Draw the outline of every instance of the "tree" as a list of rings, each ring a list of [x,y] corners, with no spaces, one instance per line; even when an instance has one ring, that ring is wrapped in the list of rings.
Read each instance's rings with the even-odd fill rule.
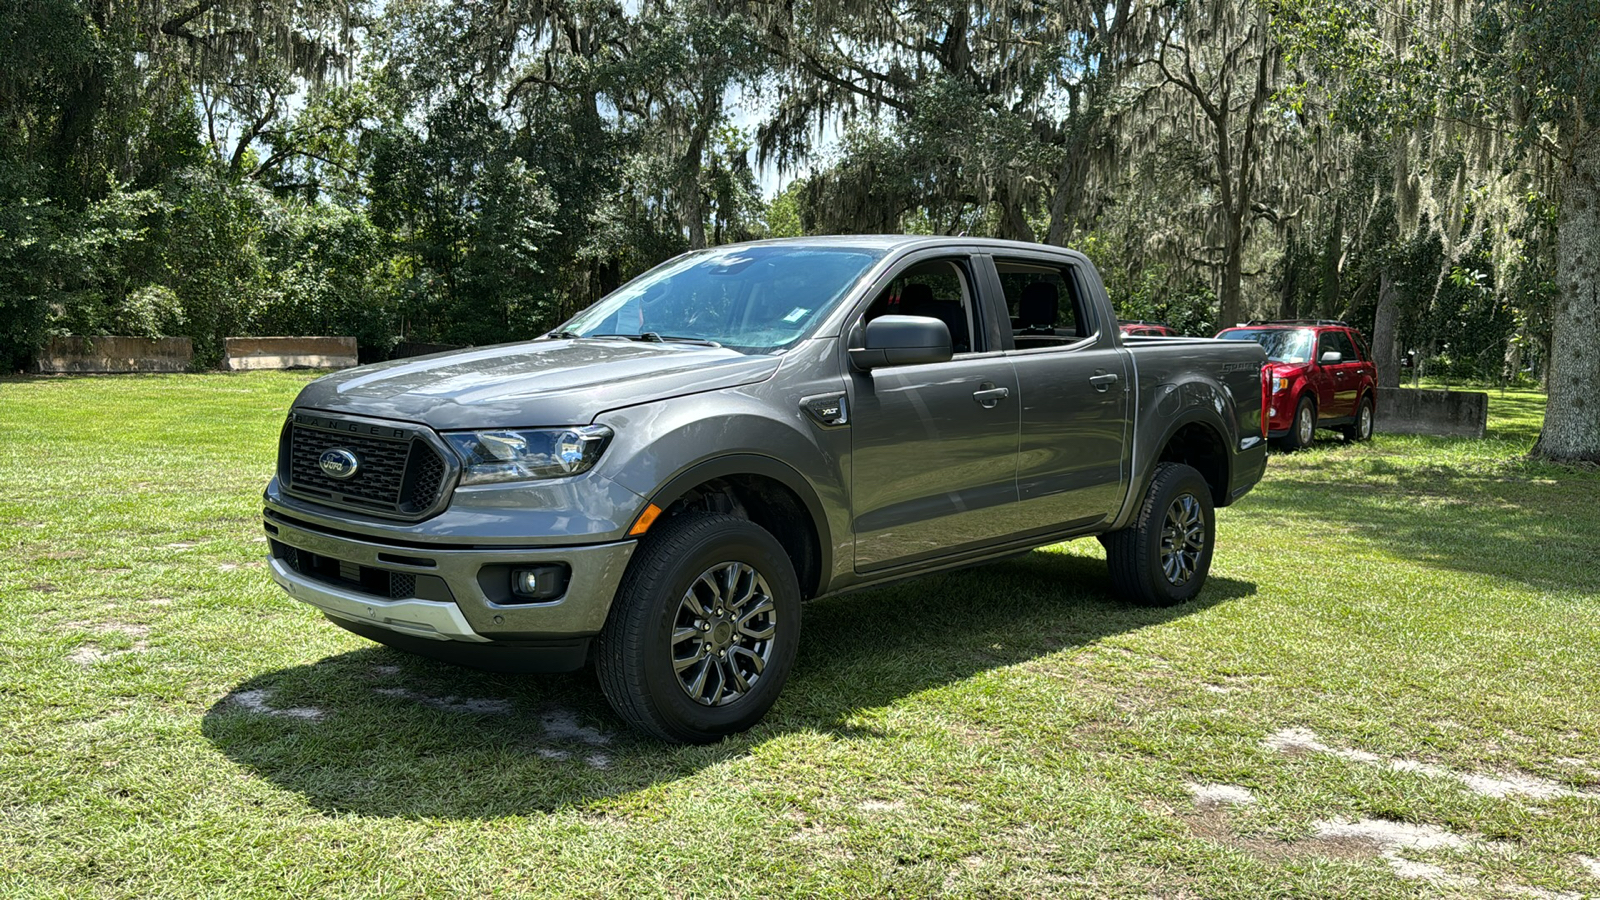
[[[1557,225],[1556,272],[1557,297],[1553,314],[1548,406],[1541,435],[1532,453],[1555,461],[1600,463],[1600,4],[1590,0],[1485,0],[1473,22],[1472,47],[1478,55],[1459,72],[1469,86],[1457,107],[1486,126],[1516,128],[1523,146],[1540,150],[1554,164],[1560,208]]]
[[[1349,7],[1312,1],[1279,4],[1297,11],[1305,40],[1345,75],[1344,101],[1357,109],[1345,122],[1370,117],[1387,136],[1395,164],[1393,187],[1402,235],[1410,223],[1423,222],[1443,249],[1438,283],[1461,271],[1467,255],[1487,249],[1498,276],[1490,289],[1502,293],[1515,284],[1523,291],[1509,315],[1523,327],[1543,316],[1537,308],[1545,294],[1535,287],[1540,262],[1528,254],[1552,244],[1556,295],[1550,315],[1549,396],[1545,425],[1533,455],[1559,461],[1600,462],[1600,315],[1600,157],[1600,5],[1588,0],[1550,3],[1521,0],[1481,0],[1469,7],[1393,0],[1352,19]],[[1553,241],[1542,240],[1547,197],[1558,204]]]
[[[897,230],[908,215],[925,218],[936,230],[958,231],[977,221],[996,236],[1058,243],[1092,223],[1103,186],[1114,179],[1120,157],[1113,136],[1140,98],[1122,94],[1126,74],[1146,60],[1155,19],[1150,4],[1133,0],[1047,4],[1011,0],[995,5],[965,0],[895,0],[875,7],[833,0],[801,4],[766,1],[750,7],[764,44],[783,61],[781,76],[766,88],[777,97],[775,115],[758,130],[761,158],[784,167],[815,158],[811,137],[831,125],[843,125],[847,136],[842,156],[808,182],[808,204],[820,228],[855,230]]]
[[[1162,82],[1189,103],[1164,105],[1158,126],[1165,132],[1181,134],[1193,140],[1198,151],[1207,154],[1208,186],[1214,190],[1213,224],[1219,243],[1214,249],[1214,264],[1219,271],[1219,326],[1240,322],[1242,307],[1242,280],[1247,228],[1256,215],[1265,165],[1279,162],[1292,150],[1286,141],[1269,148],[1266,117],[1278,86],[1281,52],[1272,33],[1267,12],[1248,4],[1222,3],[1217,4],[1175,5],[1165,12],[1166,31],[1158,40],[1154,64]]]

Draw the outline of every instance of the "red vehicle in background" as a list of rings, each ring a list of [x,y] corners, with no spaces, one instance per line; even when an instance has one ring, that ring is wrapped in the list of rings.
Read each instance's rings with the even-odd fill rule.
[[[1141,320],[1119,322],[1119,329],[1124,336],[1160,336],[1169,337],[1178,336],[1177,331],[1170,326],[1163,323],[1146,322]]]
[[[1219,332],[1215,337],[1227,340],[1255,340],[1266,350],[1268,362],[1263,371],[1268,436],[1286,450],[1296,450],[1311,444],[1316,428],[1339,429],[1348,441],[1365,441],[1372,437],[1376,391],[1376,369],[1363,335],[1345,323],[1332,320],[1289,320],[1251,323]]]

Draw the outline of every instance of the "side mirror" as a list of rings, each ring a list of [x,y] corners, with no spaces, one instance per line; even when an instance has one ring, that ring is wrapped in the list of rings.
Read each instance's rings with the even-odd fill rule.
[[[915,316],[885,315],[868,322],[864,330],[864,347],[852,347],[848,351],[852,364],[860,370],[867,371],[879,367],[943,362],[951,359],[953,354],[952,341],[947,325],[938,318]]]
[[[1342,362],[1342,354],[1338,351],[1334,351],[1330,350],[1323,353],[1320,358],[1321,365],[1334,365]]]

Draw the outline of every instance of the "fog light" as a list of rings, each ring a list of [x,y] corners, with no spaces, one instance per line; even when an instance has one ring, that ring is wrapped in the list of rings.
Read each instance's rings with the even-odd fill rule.
[[[557,598],[566,592],[569,570],[565,564],[551,564],[525,568],[513,569],[511,573],[511,591],[518,598],[534,600],[548,600]]]
[[[1276,417],[1278,414],[1276,408],[1269,408],[1269,417]]]

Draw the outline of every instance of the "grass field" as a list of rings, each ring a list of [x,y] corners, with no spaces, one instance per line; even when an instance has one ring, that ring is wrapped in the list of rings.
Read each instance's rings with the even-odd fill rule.
[[[1600,475],[1525,462],[1543,407],[1537,394],[1492,392],[1487,441],[1386,437],[1358,446],[1328,436],[1307,452],[1273,458],[1264,484],[1220,517],[1220,550],[1201,600],[1178,610],[1133,610],[1114,603],[1097,543],[1080,541],[991,566],[809,605],[796,676],[764,725],[714,747],[669,748],[623,731],[589,675],[509,678],[452,669],[379,648],[331,625],[269,584],[258,504],[283,414],[306,375],[258,374],[0,381],[0,855],[0,896],[144,897],[757,896],[1561,897],[1600,893]]]

